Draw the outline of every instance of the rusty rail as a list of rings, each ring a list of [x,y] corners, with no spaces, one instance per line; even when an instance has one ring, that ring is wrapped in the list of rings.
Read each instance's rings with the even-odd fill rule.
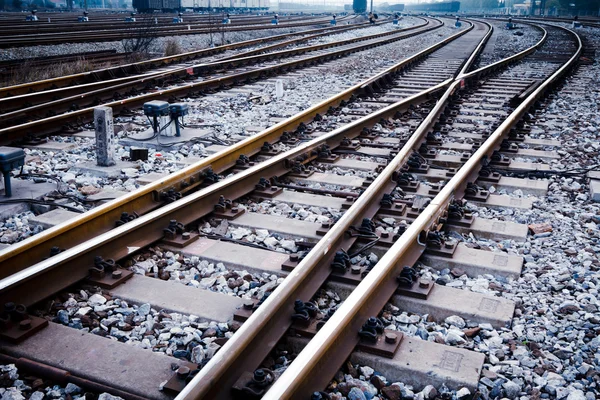
[[[177,63],[185,62],[199,58],[212,55],[239,48],[282,39],[293,36],[309,34],[307,40],[323,32],[343,32],[347,30],[370,27],[369,23],[353,25],[349,27],[341,26],[313,29],[249,40],[178,54],[173,56],[161,57],[149,60],[132,63],[76,74],[6,87],[0,88],[0,96],[5,97],[15,96],[29,93],[33,91],[48,90],[58,85],[67,86],[77,83],[89,83],[107,79],[112,79],[116,76],[122,76],[126,74],[138,73],[153,68],[158,68]],[[266,50],[278,45],[272,45],[261,49]],[[295,41],[287,41],[279,45],[286,45]],[[386,21],[381,23],[389,23]]]
[[[576,62],[582,49],[580,39],[574,32],[570,31],[576,38],[579,44],[578,49],[571,59],[549,78],[515,110],[506,119],[479,148],[425,209],[421,213],[357,287],[275,383],[263,398],[264,400],[302,398],[317,388],[324,387],[333,375],[326,376],[323,371],[331,371],[330,364],[341,365],[359,340],[357,333],[367,317],[377,314],[389,299],[397,287],[396,278],[404,265],[413,265],[425,247],[421,238],[436,225],[452,199],[462,197],[467,183],[474,180],[478,173],[484,158],[489,156],[499,148],[501,140],[531,107],[540,96]],[[460,87],[460,80],[456,80],[450,87],[434,111],[439,115],[448,99]],[[423,135],[430,129],[435,118],[429,118],[418,128]],[[477,74],[473,74],[468,78],[476,79]]]
[[[114,115],[118,115],[122,110],[141,105],[148,100],[165,99],[169,100],[177,96],[198,94],[205,90],[222,88],[224,86],[231,85],[248,80],[260,78],[279,71],[288,71],[306,65],[311,65],[337,58],[341,55],[352,53],[366,48],[390,43],[423,33],[434,28],[423,28],[423,31],[417,30],[401,36],[385,39],[376,43],[360,44],[351,48],[343,49],[290,61],[224,76],[160,91],[136,96],[121,100],[105,103],[104,106],[112,107]],[[7,144],[20,140],[26,134],[38,136],[59,131],[68,124],[81,124],[91,121],[94,107],[89,107],[79,110],[0,129],[0,143]],[[139,80],[140,87],[144,87],[158,77]],[[83,97],[93,97],[95,92],[89,92]],[[131,85],[126,87],[131,90]]]
[[[295,48],[268,53],[266,51],[322,36],[329,33],[322,33],[288,41],[263,48],[244,52],[236,55],[219,59],[206,63],[183,67],[176,67],[168,71],[154,72],[78,85],[32,93],[0,99],[0,107],[3,111],[0,115],[0,120],[4,125],[12,120],[33,115],[41,115],[50,111],[54,114],[71,110],[73,104],[80,104],[87,99],[88,103],[100,101],[109,101],[113,99],[115,93],[131,90],[141,90],[148,85],[159,84],[164,85],[168,82],[202,75],[213,70],[226,71],[233,68],[307,53],[324,49],[332,48],[398,34],[423,28],[430,23],[424,19],[425,23],[402,29],[333,42]],[[20,108],[20,104],[28,104],[27,108]]]

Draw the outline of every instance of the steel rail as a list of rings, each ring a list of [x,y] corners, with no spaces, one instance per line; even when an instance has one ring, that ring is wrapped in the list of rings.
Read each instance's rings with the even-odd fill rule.
[[[235,334],[184,389],[176,399],[219,398],[228,398],[229,389],[241,371],[253,371],[266,355],[263,342],[275,343],[284,335],[291,323],[290,317],[294,301],[298,299],[309,300],[330,274],[329,264],[335,253],[340,247],[346,233],[359,216],[364,215],[381,197],[390,181],[392,175],[410,154],[405,146],[353,204],[276,289],[250,317]],[[401,106],[405,108],[410,98],[389,106],[369,116],[357,121],[362,126],[369,126],[368,120],[374,117],[376,121],[393,116]],[[436,87],[442,91],[455,79],[450,79]],[[490,36],[484,35],[480,42]]]
[[[325,113],[330,107],[338,105],[359,92],[360,83],[337,95],[310,108],[264,131],[256,137],[249,138],[172,175],[83,214],[74,220],[61,224],[6,249],[0,253],[2,260],[0,267],[1,275],[14,283],[18,282],[17,275],[32,277],[31,272],[50,271],[55,270],[65,262],[68,255],[80,258],[79,269],[86,264],[86,253],[103,254],[107,257],[118,259],[129,254],[128,248],[138,248],[140,243],[149,244],[161,237],[164,222],[173,219],[188,223],[202,208],[209,213],[221,194],[230,195],[230,198],[239,198],[241,181],[248,182],[244,178],[252,174],[255,178],[247,189],[251,192],[259,177],[276,175],[286,170],[282,164],[296,156],[325,143],[333,145],[352,129],[356,129],[355,136],[361,132],[356,123],[351,124],[344,130],[339,130],[332,134],[322,136],[231,177],[192,194],[174,203],[168,204],[114,230],[114,223],[123,211],[151,210],[159,206],[156,194],[169,188],[181,189],[193,178],[196,182],[201,182],[204,170],[209,167],[218,172],[232,167],[241,154],[251,155],[257,153],[265,141],[275,141],[286,130],[294,129],[302,123],[311,121],[315,115]],[[389,68],[389,75],[400,71],[408,65],[417,61],[446,44],[467,33],[466,29],[429,47]],[[155,228],[154,238],[132,234],[144,224],[154,224],[154,217],[164,219]],[[115,244],[112,249],[105,248],[101,251],[89,241],[78,246],[83,240],[102,240],[103,245],[110,244],[112,238],[118,241],[126,233],[127,242]],[[50,247],[56,245],[68,249],[64,252],[44,261]],[[28,304],[43,297],[43,292],[21,292],[20,297],[28,297]],[[424,101],[428,95],[440,89],[432,89],[419,96],[413,96],[405,104],[417,101]],[[181,213],[181,209],[190,204],[194,206],[192,210]],[[3,280],[2,290],[11,287],[8,280]],[[11,291],[10,297],[18,291]],[[0,297],[8,294],[3,292]],[[379,118],[375,115],[370,118]]]
[[[226,70],[238,67],[307,53],[322,50],[399,34],[419,29],[428,25],[429,21],[424,19],[425,23],[401,29],[332,42],[293,48],[268,53],[267,51],[277,48],[323,36],[330,33],[322,33],[292,40],[258,49],[246,51],[232,56],[221,58],[205,63],[182,67],[178,66],[166,71],[158,71],[137,75],[74,86],[70,86],[61,88],[0,99],[0,122],[21,116],[39,113],[49,108],[54,112],[68,111],[71,106],[64,107],[86,98],[91,98],[95,101],[99,100],[99,94],[104,93],[112,99],[115,92],[122,91],[136,84],[148,85],[149,79],[160,79],[162,84],[164,79],[188,79],[192,76],[200,76],[205,72]],[[19,108],[16,104],[28,104],[28,108]],[[61,103],[63,108],[57,108]]]
[[[127,74],[137,73],[152,68],[158,68],[177,63],[181,63],[196,59],[201,57],[208,56],[243,47],[269,42],[293,36],[307,34],[311,35],[321,32],[342,32],[352,29],[361,29],[371,26],[367,23],[360,23],[348,27],[342,26],[313,29],[271,36],[243,41],[179,54],[172,56],[168,56],[142,61],[65,76],[0,88],[0,96],[9,97],[29,93],[33,90],[47,90],[59,84],[65,86],[74,84],[83,80],[87,83],[95,82],[99,80],[110,79]],[[387,20],[378,24],[388,23]],[[268,46],[262,49],[266,49],[272,46]]]
[[[36,38],[36,45],[46,45],[68,43],[76,43],[94,41],[100,41],[105,42],[125,39],[132,33],[127,31],[119,34],[107,34],[79,35],[76,37],[65,35],[42,38]],[[329,24],[329,19],[316,19],[308,22],[298,23],[281,23],[277,25],[268,24],[262,25],[255,25],[226,28],[227,32],[233,32],[253,30],[283,29],[306,26],[316,26]],[[211,28],[196,29],[172,31],[168,31],[155,35],[157,37],[169,35],[174,36],[211,33]],[[0,48],[6,48],[27,46],[31,46],[31,38],[7,39],[0,41]]]
[[[32,24],[19,26],[5,27],[0,24],[0,37],[3,35],[11,35],[15,37],[30,35],[61,33],[67,32],[74,33],[95,33],[99,31],[110,31],[116,29],[131,29],[133,24],[122,19],[108,23],[95,21],[89,21],[83,24],[75,20],[65,24],[56,23],[44,24]],[[213,26],[223,26],[220,16],[218,16],[212,21],[192,20],[186,18],[183,23],[173,24],[172,21],[162,21],[157,20],[158,23],[154,23],[154,16],[142,16],[142,18],[136,17],[138,23],[152,22],[156,28],[165,29],[182,30],[186,29],[186,25],[200,26],[206,28]],[[248,26],[271,23],[272,16],[263,16],[244,20],[234,18],[227,26]],[[310,18],[298,16],[287,19],[280,19],[280,22],[298,21],[319,19],[318,15]]]
[[[504,66],[506,59],[502,59],[486,66],[481,67],[476,70],[470,72],[466,70],[462,71],[458,76],[459,79],[464,78],[469,78],[477,75],[483,72],[493,71]],[[514,55],[516,57],[519,59],[524,57],[534,52],[542,46],[548,38],[548,34],[547,30],[540,26],[533,24],[529,24],[542,31],[542,37],[537,43],[530,47]]]
[[[281,71],[289,71],[305,65],[313,65],[338,58],[342,55],[351,54],[375,46],[388,44],[430,31],[441,26],[418,30],[396,37],[384,39],[374,43],[360,44],[354,46],[290,61],[227,75],[158,91],[131,97],[126,99],[109,102],[102,105],[113,108],[113,114],[118,116],[122,109],[139,106],[149,100],[164,99],[169,100],[177,96],[188,95],[192,93],[200,93],[204,90],[221,88],[227,85],[233,85],[243,81],[260,78]],[[94,106],[86,108],[0,129],[0,143],[7,144],[21,140],[26,135],[39,136],[60,131],[67,124],[81,124],[92,121]],[[143,79],[139,84],[145,87],[149,83],[153,83],[154,77],[150,77],[147,82]]]
[[[378,314],[397,288],[396,278],[403,266],[414,264],[425,247],[422,240],[428,230],[439,223],[439,219],[452,199],[462,197],[466,184],[476,178],[484,158],[489,156],[499,148],[501,140],[544,92],[576,62],[582,50],[581,39],[571,30],[579,44],[577,51],[569,60],[509,115],[506,119],[476,151],[471,157],[457,172],[430,203],[409,226],[405,232],[381,258],[376,265],[348,297],[273,385],[263,398],[265,400],[306,398],[306,394],[326,385],[331,376],[317,376],[324,368],[332,363],[342,364],[349,354],[349,351],[340,351],[341,348],[352,349],[359,339],[357,333],[368,317]],[[460,87],[460,80],[456,80],[436,107],[438,115],[443,108],[445,100]],[[419,128],[422,134],[429,130],[435,119],[429,118]],[[476,75],[471,75],[470,79],[475,79]]]

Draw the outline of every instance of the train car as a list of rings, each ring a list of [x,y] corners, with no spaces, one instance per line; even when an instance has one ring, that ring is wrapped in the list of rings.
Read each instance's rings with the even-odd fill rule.
[[[267,10],[270,4],[269,0],[133,0],[133,7],[142,13],[158,11],[176,11],[185,9],[197,11],[206,11],[215,9],[219,11],[238,10],[251,10],[249,11]]]
[[[418,11],[433,12],[454,13],[460,10],[460,1],[450,1],[448,2],[426,3],[420,3],[406,4],[405,9],[408,11]]]
[[[391,4],[393,5],[389,5],[389,10],[392,11],[401,12],[405,9],[404,4]]]

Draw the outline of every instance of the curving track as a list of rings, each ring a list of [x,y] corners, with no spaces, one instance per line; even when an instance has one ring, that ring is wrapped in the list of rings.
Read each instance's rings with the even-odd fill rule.
[[[191,256],[196,250],[176,247],[206,223],[214,227],[210,236],[198,240],[220,250],[212,252],[200,251],[206,257],[272,273],[282,267],[290,275],[268,296],[257,299],[262,305],[245,302],[235,316],[244,323],[197,372],[196,366],[177,360],[178,373],[174,377],[164,356],[153,357],[151,352],[81,333],[54,323],[20,345],[0,344],[9,357],[35,357],[38,362],[51,364],[64,345],[90,343],[99,356],[84,378],[120,395],[162,399],[174,396],[156,391],[156,383],[170,377],[167,387],[176,392],[188,383],[177,398],[232,398],[234,386],[241,396],[253,394],[266,399],[307,398],[325,386],[358,344],[364,353],[383,351],[367,339],[366,318],[377,315],[393,296],[399,296],[402,303],[439,316],[449,312],[447,299],[455,299],[449,310],[501,325],[511,318],[514,304],[474,293],[455,290],[415,279],[412,267],[421,257],[443,265],[453,258],[460,265],[461,247],[443,235],[443,228],[498,234],[497,230],[465,213],[463,199],[499,207],[526,207],[486,191],[488,185],[544,191],[543,181],[525,181],[497,176],[492,167],[524,168],[510,158],[553,156],[519,149],[514,143],[536,144],[522,135],[527,130],[521,120],[534,106],[536,101],[572,67],[582,50],[577,34],[559,27],[544,27],[547,33],[537,45],[512,57],[474,71],[468,70],[492,32],[487,24],[473,20],[471,28],[457,34],[353,88],[173,176],[84,215],[78,223],[56,227],[43,234],[45,240],[35,237],[0,253],[0,299],[30,306],[88,277],[88,269],[104,270],[116,279],[127,273],[95,258],[125,262],[136,252],[154,243]],[[478,379],[484,357],[464,350],[450,350],[440,345],[387,334],[386,357],[397,360],[399,373],[409,380],[445,382],[451,386],[471,385]],[[170,285],[151,277],[136,276],[123,286],[107,289],[113,296],[126,298],[135,303],[153,302],[171,310],[193,310],[206,319],[219,318],[200,306],[225,300],[183,285]],[[300,224],[247,211],[251,198],[309,205],[325,204],[345,211],[334,224]],[[296,245],[307,250],[298,254],[257,253],[235,241],[229,247],[222,243],[230,226],[264,229],[297,239]],[[255,372],[291,326],[300,336],[313,337],[277,380],[265,384]],[[326,316],[311,312],[310,301],[326,280],[351,285],[351,292],[337,311]],[[510,259],[486,262],[484,253],[470,254],[469,273],[520,274]],[[351,265],[349,254],[378,247],[380,261],[370,269]],[[143,372],[130,367],[126,373],[103,368],[125,360],[147,363]],[[84,359],[67,355],[71,375],[77,379],[88,366]],[[143,215],[112,230],[110,226],[126,208]],[[353,179],[336,175],[339,169],[367,170],[371,179]],[[159,202],[147,200],[176,192],[184,197],[157,208]],[[340,121],[333,130],[322,132],[320,123],[326,117]],[[50,245],[67,249],[44,261]],[[331,186],[323,191],[308,184],[312,180]],[[278,140],[287,145],[282,149],[261,144]],[[44,352],[31,352],[51,342],[55,345]],[[383,332],[375,342],[386,342]],[[229,206],[220,196],[237,203]],[[217,175],[233,171],[223,180]],[[80,245],[78,240],[96,236]]]

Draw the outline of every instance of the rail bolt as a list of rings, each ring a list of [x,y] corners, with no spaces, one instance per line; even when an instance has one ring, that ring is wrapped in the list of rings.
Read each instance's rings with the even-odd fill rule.
[[[395,333],[387,332],[386,331],[385,338],[385,342],[391,344],[395,343],[397,340],[397,336]]]
[[[419,287],[424,288],[428,288],[430,285],[430,281],[424,279],[420,279],[419,282]]]
[[[361,273],[361,267],[356,265],[353,265],[351,268],[351,273],[356,275]]]
[[[20,320],[19,326],[20,330],[26,330],[31,329],[32,325],[32,321],[29,319],[25,319],[21,321]]]
[[[189,376],[190,372],[190,368],[186,367],[187,366],[183,366],[179,368],[176,373],[177,373],[178,378],[184,379],[188,377],[186,376]]]
[[[121,278],[122,274],[122,271],[118,270],[114,270],[113,272],[112,270],[111,276],[113,279],[117,279]]]

